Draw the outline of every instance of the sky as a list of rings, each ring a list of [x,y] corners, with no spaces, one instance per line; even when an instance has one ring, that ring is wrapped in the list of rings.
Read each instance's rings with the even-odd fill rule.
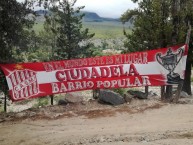
[[[104,17],[115,18],[119,18],[125,11],[129,9],[133,9],[137,7],[137,4],[135,4],[130,0],[77,0],[75,7],[76,6],[85,6],[84,11],[96,12],[99,16]],[[24,0],[16,0],[20,2]]]
[[[135,8],[138,6],[135,4],[130,0],[77,0],[76,6],[85,6],[84,10],[87,11],[95,12],[100,16],[104,17],[119,18],[126,10]]]

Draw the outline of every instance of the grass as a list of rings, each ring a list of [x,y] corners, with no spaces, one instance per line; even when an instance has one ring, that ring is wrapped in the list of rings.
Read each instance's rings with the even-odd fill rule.
[[[33,105],[35,106],[32,107],[36,108],[46,106],[49,104],[49,97],[39,97],[41,98],[37,98],[37,103]]]
[[[125,92],[126,94],[128,89],[124,88],[115,88],[117,89],[112,89],[113,91],[121,95],[122,96],[124,96]]]
[[[39,22],[35,24],[33,28],[37,34],[38,33],[42,30],[43,30],[43,22]]]
[[[95,33],[94,39],[95,38],[109,39],[111,38],[124,37],[123,32],[123,27],[121,23],[122,22],[84,22],[83,25],[84,28],[88,28],[90,33]],[[130,30],[127,31],[130,32]]]
[[[117,21],[113,22],[109,21],[110,22],[105,21],[107,22],[103,21],[105,22],[83,22],[83,28],[88,28],[90,33],[95,33],[94,39],[99,39],[97,38],[104,39],[108,39],[115,38],[124,37],[123,32],[123,27],[121,22],[115,22]],[[37,33],[41,31],[42,29],[43,31],[43,22],[38,22],[38,23],[34,25],[34,29]],[[127,29],[127,33],[129,33],[132,31],[129,29]],[[129,28],[127,27],[130,27],[126,25],[125,27]]]

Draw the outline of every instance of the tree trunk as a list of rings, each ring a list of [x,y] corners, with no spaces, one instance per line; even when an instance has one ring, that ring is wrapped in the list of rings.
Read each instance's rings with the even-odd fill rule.
[[[187,60],[186,64],[185,77],[183,86],[182,91],[183,91],[189,94],[190,95],[192,95],[191,88],[191,68],[192,66],[191,61]]]

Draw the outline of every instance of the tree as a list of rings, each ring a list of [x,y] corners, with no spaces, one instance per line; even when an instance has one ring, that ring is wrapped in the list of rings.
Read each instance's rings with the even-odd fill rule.
[[[191,89],[191,70],[193,66],[193,40],[192,36],[193,38],[192,32],[190,36],[189,47],[188,56],[186,64],[185,78],[182,90],[186,92],[190,95],[192,94]],[[181,7],[180,12],[182,9],[183,13],[182,14],[185,18],[185,25],[191,27],[192,27],[193,23],[193,11],[192,4],[193,6],[193,1],[189,0],[182,0],[180,1],[179,2]]]
[[[44,28],[43,30],[39,32],[39,36],[41,37],[42,41],[42,47],[43,45],[45,49],[46,47],[47,52],[49,52],[49,56],[48,54],[49,60],[54,60],[54,50],[57,49],[56,43],[57,33],[57,25],[58,25],[55,20],[55,17],[57,17],[57,7],[54,6],[48,9],[51,11],[45,11],[45,15]]]
[[[159,0],[153,0],[155,1],[149,0],[144,0],[139,2],[139,9],[127,11],[126,13],[122,15],[122,19],[125,15],[130,16],[125,18],[124,17],[125,21],[129,19],[133,16],[133,12],[136,16],[134,26],[135,28],[133,29],[131,34],[126,34],[127,40],[125,43],[125,47],[129,49],[125,50],[128,52],[136,51],[140,51],[158,48],[161,47],[166,47],[166,46],[171,44],[171,37],[172,25],[169,21],[168,19],[169,13],[169,2],[165,0],[164,4]]]
[[[16,47],[21,50],[22,42],[28,35],[29,34],[27,29],[32,27],[34,23],[34,20],[31,14],[31,17],[28,15],[33,13],[31,9],[30,8],[31,2],[30,4],[26,2],[22,3],[20,3],[15,0],[1,0],[0,3],[0,35],[1,33],[0,40],[0,48],[1,46],[0,53],[0,63],[7,63],[11,61],[13,61],[13,57],[12,52],[14,47]],[[23,48],[25,47],[24,45]]]
[[[121,18],[123,22],[130,19],[133,15],[134,13],[136,16],[134,26],[135,26],[133,30],[132,29],[132,34],[125,34],[126,38],[127,36],[127,40],[125,43],[125,47],[128,48],[125,52],[139,51],[153,49],[163,47],[165,47],[176,44],[181,44],[185,42],[186,33],[188,28],[186,22],[187,15],[189,16],[191,12],[188,10],[191,10],[192,12],[192,8],[188,9],[187,4],[188,3],[184,4],[181,0],[177,5],[175,0],[144,0],[140,1],[136,0],[132,0],[135,2],[138,2],[139,8],[135,10],[130,10],[123,14]],[[171,100],[171,88],[167,85],[164,99],[165,99]],[[189,4],[193,2],[189,1]],[[177,6],[178,6],[177,10],[176,7]]]
[[[76,2],[76,0],[61,0],[63,1],[59,1],[59,5],[55,5],[55,1],[53,4],[48,10],[49,10],[51,14],[46,16],[46,24],[49,25],[50,29],[56,37],[56,46],[53,51],[55,59],[59,60],[62,59],[81,58],[86,56],[90,56],[88,55],[91,54],[90,47],[92,45],[88,40],[94,36],[94,34],[89,34],[89,33],[88,29],[86,29],[82,30],[82,19],[84,15],[84,14],[79,13],[81,12],[79,11],[85,7],[80,7],[74,8],[74,6]],[[53,22],[55,23],[53,26]]]
[[[32,3],[28,3],[27,1],[23,3],[20,3],[15,0],[0,0],[0,51],[0,63],[9,63],[19,61],[15,59],[14,55],[13,55],[15,50],[19,51],[26,48],[26,45],[29,43],[24,43],[24,42],[28,37],[30,33],[27,28],[31,28],[33,26],[34,22],[33,16],[33,12],[30,8]],[[8,93],[5,91],[8,89],[6,83],[5,78],[2,72],[0,72],[0,80],[1,78],[0,85],[0,90],[4,91],[4,93]]]

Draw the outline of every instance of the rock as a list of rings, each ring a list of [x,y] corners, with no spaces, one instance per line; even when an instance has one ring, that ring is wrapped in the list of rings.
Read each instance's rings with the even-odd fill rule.
[[[98,89],[94,90],[93,91],[93,97],[94,99],[98,99],[99,98],[99,94],[100,90]]]
[[[3,119],[0,119],[0,123],[5,122],[7,120]]]
[[[110,90],[100,90],[99,97],[99,101],[100,101],[114,105],[119,105],[125,103],[125,100],[124,99],[121,95]]]
[[[26,116],[26,112],[18,112],[20,113],[16,113],[15,116],[17,118],[25,117]]]
[[[151,97],[158,96],[155,92],[151,91],[148,92],[148,97]]]
[[[83,105],[87,105],[87,103],[88,102],[84,101],[80,103]]]
[[[30,112],[29,115],[31,117],[35,116],[36,114],[36,112]]]
[[[180,97],[184,98],[191,97],[185,92],[183,91],[180,93]]]
[[[61,99],[58,101],[58,105],[67,105],[68,104],[66,100]]]
[[[65,97],[65,101],[68,103],[79,103],[83,102],[83,96],[79,95],[81,94],[77,92],[69,92],[71,93],[66,93]]]
[[[147,99],[148,95],[140,91],[128,90],[127,92],[135,97],[139,99]]]
[[[130,103],[133,97],[132,95],[128,94],[124,94],[124,99],[126,103]]]

